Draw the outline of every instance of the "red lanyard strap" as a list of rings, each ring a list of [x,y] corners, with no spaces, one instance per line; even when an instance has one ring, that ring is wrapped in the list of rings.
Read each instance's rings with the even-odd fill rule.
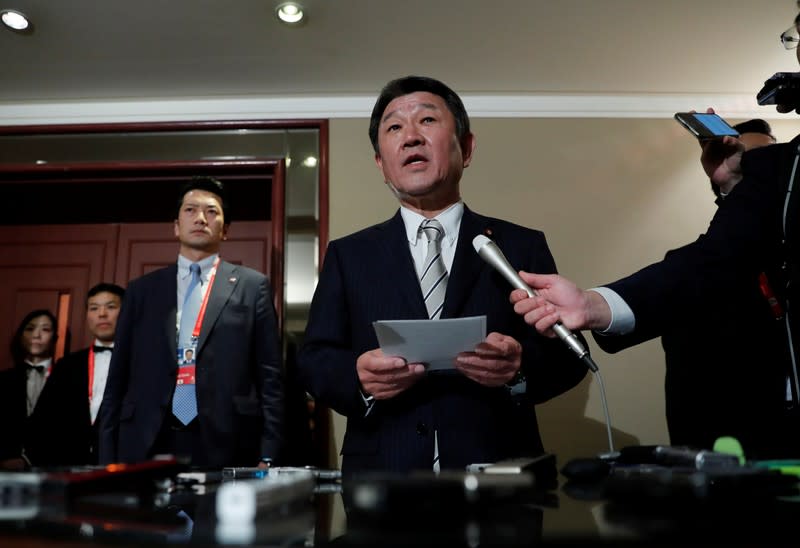
[[[89,353],[89,361],[88,378],[89,376],[88,385],[88,396],[90,403],[93,395],[93,383],[95,368],[95,355],[94,348],[90,346]]]
[[[217,257],[212,267],[207,289],[205,290],[204,295],[198,315],[192,332],[192,336],[195,340],[199,338],[202,322],[205,315],[209,297],[216,275],[218,265],[220,259]]]
[[[770,285],[766,275],[763,271],[759,276],[759,284],[761,292],[766,299],[770,307],[775,318],[779,320],[783,318],[783,308],[775,295]]]

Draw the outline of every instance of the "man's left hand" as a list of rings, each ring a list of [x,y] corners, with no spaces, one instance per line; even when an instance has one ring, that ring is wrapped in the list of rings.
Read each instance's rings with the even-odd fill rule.
[[[484,386],[493,387],[502,386],[514,378],[521,366],[522,345],[513,338],[493,331],[487,337],[484,342],[480,343],[473,352],[462,352],[456,357],[455,365],[458,370],[472,380]]]

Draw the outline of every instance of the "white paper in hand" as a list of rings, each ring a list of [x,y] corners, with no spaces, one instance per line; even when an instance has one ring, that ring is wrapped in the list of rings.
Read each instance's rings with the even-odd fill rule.
[[[439,370],[454,369],[454,359],[459,352],[473,351],[476,346],[486,338],[486,315],[462,318],[427,320],[397,320],[377,321],[373,324],[380,347],[385,355],[403,357],[409,363],[425,363],[428,370]]]

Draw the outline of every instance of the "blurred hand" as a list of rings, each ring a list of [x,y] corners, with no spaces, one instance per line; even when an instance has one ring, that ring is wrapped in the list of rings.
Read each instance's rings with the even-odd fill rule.
[[[521,365],[522,345],[513,338],[496,332],[491,332],[483,342],[476,346],[475,351],[459,353],[455,361],[456,369],[472,380],[482,385],[490,387],[502,386],[514,378]]]
[[[740,166],[742,153],[746,150],[743,142],[735,137],[727,136],[718,139],[700,140],[701,152],[701,165],[712,183],[720,189],[720,191],[727,194],[742,179],[742,175]],[[714,109],[710,107],[706,109],[706,113],[711,114],[715,113]],[[691,109],[692,113],[697,112]]]
[[[701,143],[702,148],[701,161],[704,170],[713,184],[717,186],[723,193],[729,193],[742,178],[741,163],[742,154],[745,150],[745,144],[740,140],[731,136],[726,136],[720,139],[711,139]]]
[[[20,457],[0,460],[0,470],[18,471],[22,471],[27,468],[27,464],[25,460]]]

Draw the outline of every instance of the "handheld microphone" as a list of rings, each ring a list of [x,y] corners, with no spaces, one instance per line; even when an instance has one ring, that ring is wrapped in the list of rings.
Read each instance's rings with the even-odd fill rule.
[[[495,242],[483,235],[478,235],[473,240],[473,246],[480,257],[499,272],[514,288],[526,291],[529,296],[536,296],[537,292],[525,283],[514,268],[510,264]],[[577,337],[559,321],[552,327],[561,340],[581,359],[598,380],[608,439],[609,451],[606,455],[612,456],[617,454],[614,448],[611,424],[603,381],[598,368],[590,356],[588,351]]]
[[[473,240],[473,246],[480,257],[499,272],[514,288],[526,291],[529,296],[537,295],[536,291],[525,283],[514,268],[510,265],[504,254],[494,242],[484,235],[477,235]],[[574,333],[573,333],[559,321],[552,327],[556,334],[587,366],[593,373],[598,371],[597,365],[593,361],[588,351]]]

